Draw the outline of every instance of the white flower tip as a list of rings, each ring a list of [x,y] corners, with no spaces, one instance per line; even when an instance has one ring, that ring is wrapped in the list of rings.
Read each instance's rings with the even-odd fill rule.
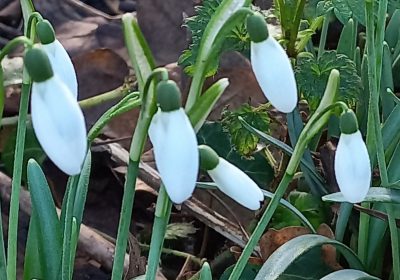
[[[261,190],[258,186],[248,175],[238,168],[221,157],[219,163],[214,169],[208,171],[210,176],[214,181],[220,190],[230,197],[238,203],[247,208],[251,210],[256,210],[260,208],[260,202],[264,200],[263,194]]]
[[[362,138],[361,133],[358,131],[352,134],[341,134],[337,148],[335,158],[334,166],[336,179],[341,192],[347,201],[353,203],[358,203],[364,200],[370,187],[372,174],[371,170],[370,161],[367,148]]]
[[[256,78],[263,92],[266,97],[276,109],[284,113],[291,113],[297,105],[298,99],[297,87],[293,70],[289,59],[284,50],[276,40],[270,35],[267,40],[257,43],[251,42],[251,65]]]

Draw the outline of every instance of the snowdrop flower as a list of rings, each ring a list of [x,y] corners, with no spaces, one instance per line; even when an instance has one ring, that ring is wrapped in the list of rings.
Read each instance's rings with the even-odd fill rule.
[[[262,15],[257,13],[252,15],[247,18],[247,30],[251,39],[251,65],[256,78],[265,96],[276,109],[285,113],[289,113],[293,111],[297,104],[298,100],[298,96],[295,78],[290,61],[286,53],[279,43],[271,36],[269,36],[267,25]]]
[[[50,61],[53,70],[69,89],[75,99],[77,99],[78,93],[78,87],[76,74],[71,60],[68,54],[64,48],[61,44],[55,37],[55,33],[53,28],[49,21],[45,20],[37,22],[36,27],[37,34],[41,42],[41,47],[46,53]]]
[[[224,159],[218,156],[214,150],[207,146],[202,145],[199,146],[201,167],[207,172],[216,184],[219,189],[227,195],[243,206],[251,210],[256,210],[260,208],[260,202],[265,199],[261,190],[251,178],[241,170]]]
[[[181,99],[180,92],[175,82],[171,81],[161,81],[157,87],[157,101],[159,105],[159,109],[153,117],[149,129],[149,136],[153,146],[156,165],[163,183],[170,198],[174,203],[179,204],[188,199],[193,193],[196,183],[199,165],[199,156],[197,146],[197,139],[192,126],[184,110],[181,106]]]
[[[358,203],[363,201],[367,194],[371,183],[371,169],[369,155],[361,134],[358,128],[357,120],[354,112],[349,110],[341,115],[340,122],[341,133],[335,156],[334,166],[336,179],[341,192],[348,202],[354,203]]]
[[[33,128],[40,144],[47,155],[53,162],[57,166],[64,172],[69,175],[74,175],[79,174],[87,151],[86,128],[83,114],[76,100],[71,93],[70,90],[58,76],[54,74],[49,60],[45,52],[38,48],[33,48],[26,53],[24,62],[27,70],[32,79],[31,112]]]

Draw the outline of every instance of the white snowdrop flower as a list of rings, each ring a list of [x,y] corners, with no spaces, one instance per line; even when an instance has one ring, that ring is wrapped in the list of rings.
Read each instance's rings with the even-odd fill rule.
[[[199,155],[197,145],[197,139],[192,126],[184,110],[181,106],[180,92],[176,84],[172,81],[161,81],[157,87],[157,100],[160,107],[152,119],[149,129],[149,136],[153,146],[155,161],[158,170],[162,181],[170,198],[174,203],[179,204],[190,198],[194,190],[197,179],[199,164]]]
[[[71,93],[70,90],[57,75],[53,73],[50,62],[45,52],[38,48],[33,48],[26,53],[25,58],[25,65],[33,81],[31,99],[31,114],[33,127],[38,140],[44,151],[53,163],[64,172],[69,175],[75,175],[80,173],[81,169],[87,150],[86,128],[83,114],[76,100]]]
[[[256,210],[260,208],[260,204],[264,199],[263,193],[256,183],[244,172],[224,159],[218,156],[214,150],[207,146],[203,145],[199,146],[201,167],[207,171],[207,172],[216,184],[219,189],[234,200],[243,206],[251,210]]]
[[[258,14],[254,14],[247,18],[247,28],[251,41],[251,63],[253,71],[260,87],[266,97],[275,108],[280,111],[286,113],[292,112],[296,106],[298,101],[298,96],[296,83],[294,73],[289,59],[285,51],[277,41],[273,37],[268,35],[268,29],[265,21],[262,15]]]
[[[335,156],[334,166],[336,179],[341,192],[347,201],[353,203],[358,203],[363,201],[367,194],[371,183],[371,169],[369,155],[365,143],[359,130],[356,117],[353,111],[349,111],[342,114],[340,121],[341,133]]]
[[[37,33],[39,38],[41,42],[41,47],[46,53],[49,59],[54,73],[59,76],[59,77],[69,89],[73,95],[75,99],[77,99],[78,93],[78,86],[76,73],[74,67],[70,58],[64,47],[62,45],[55,37],[55,33],[53,28],[49,21],[45,20],[39,22],[36,26]]]

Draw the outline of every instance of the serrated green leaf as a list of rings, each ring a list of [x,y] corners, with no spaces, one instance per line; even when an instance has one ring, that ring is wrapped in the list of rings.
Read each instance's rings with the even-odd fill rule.
[[[190,44],[188,49],[184,50],[178,61],[178,64],[184,67],[185,73],[191,76],[194,74],[195,68],[195,64],[199,51],[201,40],[205,30],[213,15],[223,0],[204,0],[201,6],[195,7],[196,15],[188,18],[185,21],[185,25],[192,34],[192,43]],[[226,38],[218,54],[222,53],[224,51],[238,51],[244,53],[249,50],[250,42],[245,26],[245,22],[242,22],[232,30]],[[219,63],[219,55],[216,55],[214,59],[212,59],[206,71],[206,77],[211,76],[216,73]]]
[[[334,8],[333,5],[332,1],[321,1],[319,2],[318,2],[316,10],[316,16],[322,16],[329,12]]]
[[[192,223],[172,223],[167,225],[166,233],[165,235],[165,239],[169,240],[174,239],[178,239],[185,238],[189,237],[190,234],[194,234],[197,230]]]
[[[347,103],[351,106],[354,104],[361,87],[361,80],[357,73],[356,66],[354,62],[346,56],[342,54],[337,54],[336,51],[325,51],[319,59],[317,59],[309,53],[298,55],[297,64],[295,68],[296,80],[297,80],[299,89],[307,100],[312,111],[316,109],[323,95],[331,70],[336,68],[340,73],[340,85],[338,95],[338,99]]]
[[[244,104],[238,109],[233,111],[225,110],[222,114],[222,123],[223,127],[230,135],[233,144],[235,148],[241,155],[246,156],[250,156],[256,149],[257,145],[259,141],[259,137],[252,133],[245,127],[239,119],[239,117],[243,118],[245,121],[253,127],[259,130],[267,133],[269,128],[270,121],[267,112],[253,107],[248,104]]]
[[[343,24],[346,24],[350,18],[351,18],[353,13],[352,12],[347,2],[347,0],[332,0],[332,3],[334,8],[334,12],[339,21]]]

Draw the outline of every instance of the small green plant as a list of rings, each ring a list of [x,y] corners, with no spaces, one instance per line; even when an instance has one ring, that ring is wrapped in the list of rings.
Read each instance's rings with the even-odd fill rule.
[[[225,271],[220,279],[281,279],[295,275],[309,279],[376,279],[383,276],[384,246],[390,241],[391,278],[400,280],[400,250],[397,223],[399,207],[399,134],[400,102],[395,93],[400,81],[397,74],[400,60],[400,6],[398,1],[307,1],[274,0],[274,11],[281,24],[281,38],[271,35],[264,15],[247,0],[205,0],[195,16],[185,21],[193,36],[192,45],[181,55],[180,62],[192,79],[187,100],[183,105],[178,85],[169,79],[166,68],[156,68],[151,51],[133,15],[125,14],[122,19],[125,41],[138,83],[138,91],[115,91],[112,95],[123,99],[101,116],[87,134],[80,105],[90,106],[98,102],[96,98],[78,103],[77,78],[71,61],[49,22],[37,13],[29,0],[20,0],[26,26],[24,36],[13,39],[0,52],[0,61],[18,44],[25,46],[23,79],[16,140],[6,256],[2,231],[0,227],[0,279],[16,280],[16,268],[19,200],[29,98],[32,110],[31,119],[36,137],[45,153],[69,177],[61,212],[58,216],[46,178],[39,164],[33,158],[27,162],[27,182],[31,196],[32,210],[24,263],[24,279],[73,279],[73,267],[91,171],[90,146],[102,129],[112,118],[133,108],[141,107],[131,144],[111,279],[119,280],[124,278],[124,263],[140,161],[148,136],[153,146],[155,161],[161,180],[156,206],[146,274],[137,279],[155,280],[173,204],[182,204],[191,197],[196,187],[218,189],[249,210],[260,210],[253,229],[236,263]],[[229,151],[225,155],[220,147],[212,147],[205,135],[207,116],[230,83],[226,78],[220,79],[203,92],[205,78],[217,72],[220,54],[227,50],[239,51],[248,55],[256,79],[270,105],[256,108],[246,105],[232,112],[226,111],[210,131],[223,139]],[[297,237],[285,243],[265,260],[261,268],[248,262],[270,223],[277,225],[304,224],[313,233]],[[318,171],[312,156],[319,146],[335,136],[339,136],[334,162],[334,173],[340,192],[328,194],[326,181]],[[334,246],[347,262],[347,269],[333,272],[323,269],[300,271],[298,263],[304,264],[324,245]],[[258,174],[251,174],[250,161],[265,162],[264,174],[274,163],[271,153],[255,151],[268,144],[280,150],[289,157],[275,166],[277,186],[273,193],[265,190],[270,182]],[[339,203],[339,213],[335,225],[335,240],[315,233],[315,227],[327,219],[324,211],[332,202]],[[289,145],[271,136],[271,117],[267,112],[274,107],[286,120]],[[344,25],[335,50],[326,50],[328,30],[333,15]],[[298,177],[304,179],[306,195],[292,191],[284,201],[290,185],[296,185]],[[211,266],[205,261],[197,276],[203,280],[213,279]],[[356,230],[348,225],[354,207],[363,211],[357,217]],[[0,68],[0,104],[2,113],[4,105],[3,70]],[[198,182],[199,168],[208,174],[213,183]],[[358,25],[365,26],[364,40],[359,40]],[[321,32],[318,46],[312,34],[319,28]],[[382,222],[369,214],[377,212],[387,220]],[[299,113],[303,106],[308,116],[304,122]],[[352,242],[346,245],[345,233],[351,236]],[[233,156],[242,163],[233,162]]]

